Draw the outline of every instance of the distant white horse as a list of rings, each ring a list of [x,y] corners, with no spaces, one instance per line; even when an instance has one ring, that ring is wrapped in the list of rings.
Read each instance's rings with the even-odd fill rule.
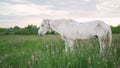
[[[111,45],[112,36],[111,29],[109,26],[102,21],[98,20],[88,22],[84,23],[77,22],[70,19],[61,19],[53,20],[47,19],[43,19],[43,20],[40,25],[40,29],[38,30],[38,34],[41,36],[45,34],[45,33],[51,29],[51,30],[55,31],[60,34],[62,38],[65,42],[66,45],[65,48],[66,53],[70,47],[70,51],[74,51],[73,50],[74,41],[77,40],[88,39],[94,37],[98,37],[99,42],[100,46],[100,53],[104,53],[104,50],[106,46],[105,45],[105,40],[107,40],[107,44],[109,48]]]

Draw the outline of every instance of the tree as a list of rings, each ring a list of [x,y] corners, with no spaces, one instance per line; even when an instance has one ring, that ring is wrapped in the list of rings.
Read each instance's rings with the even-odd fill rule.
[[[29,25],[26,27],[24,28],[26,29],[28,34],[30,35],[35,34],[37,34],[38,29],[37,26],[33,25]]]
[[[5,28],[0,28],[0,32],[4,32],[5,30]]]
[[[20,29],[15,31],[14,34],[17,35],[28,35],[28,33],[26,29],[22,28]]]
[[[12,29],[17,30],[21,28],[18,26],[14,26],[14,28]]]
[[[111,26],[112,32],[113,33],[115,34],[120,33],[120,25],[119,25],[115,27],[113,26]]]

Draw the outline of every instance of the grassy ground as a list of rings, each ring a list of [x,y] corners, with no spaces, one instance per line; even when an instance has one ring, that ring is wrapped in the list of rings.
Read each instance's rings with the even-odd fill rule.
[[[99,44],[97,39],[92,39],[84,41],[77,41],[75,44],[74,49],[75,49],[74,53],[70,53],[66,54],[64,51],[65,46],[64,45],[64,40],[63,42],[59,36],[52,36],[52,35],[40,37],[36,35],[31,35],[27,36],[23,35],[4,35],[0,36],[0,68],[119,68],[120,66],[120,34],[115,34],[117,35],[113,35],[113,41],[111,49],[109,52],[107,50],[104,56],[101,56],[99,53]]]

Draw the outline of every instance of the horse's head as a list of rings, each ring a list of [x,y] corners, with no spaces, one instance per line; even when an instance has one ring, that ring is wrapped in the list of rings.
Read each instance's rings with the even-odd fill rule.
[[[40,27],[38,31],[38,35],[41,36],[47,33],[47,30],[48,32],[50,28],[49,21],[48,19],[43,19],[43,20],[40,25]]]

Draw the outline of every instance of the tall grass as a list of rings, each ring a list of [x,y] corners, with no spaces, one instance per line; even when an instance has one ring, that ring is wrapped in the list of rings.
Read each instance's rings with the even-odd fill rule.
[[[114,35],[113,36],[113,41],[112,46],[110,51],[106,50],[106,52],[104,56],[101,56],[99,53],[99,44],[98,40],[93,38],[89,40],[83,41],[76,41],[74,48],[74,52],[72,54],[71,52],[65,53],[65,48],[64,41],[58,36],[48,35],[41,37],[34,35],[24,36],[26,35],[6,35],[0,36],[0,68],[118,68],[120,64],[120,35],[118,34]]]

